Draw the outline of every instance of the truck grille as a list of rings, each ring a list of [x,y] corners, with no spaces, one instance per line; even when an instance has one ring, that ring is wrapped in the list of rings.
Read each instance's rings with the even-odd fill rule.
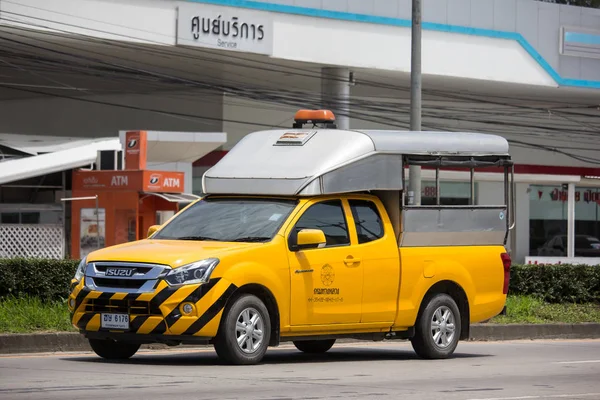
[[[138,289],[143,286],[143,284],[147,282],[146,280],[134,279],[117,279],[101,278],[95,277],[97,278],[93,278],[95,283],[97,286],[117,288],[124,289],[122,288],[131,289]]]
[[[85,282],[88,289],[108,293],[148,293],[154,291],[158,283],[171,269],[169,266],[154,264],[123,262],[93,262],[87,264],[85,276]]]
[[[85,312],[93,312],[95,313],[106,312],[127,313],[133,315],[162,315],[160,309],[155,305],[150,302],[145,301],[127,300],[90,299],[86,305]]]

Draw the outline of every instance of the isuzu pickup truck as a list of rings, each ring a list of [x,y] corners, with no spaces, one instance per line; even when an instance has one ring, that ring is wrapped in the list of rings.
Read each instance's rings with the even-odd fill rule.
[[[73,323],[88,339],[95,353],[107,359],[131,358],[143,343],[189,344],[212,343],[219,357],[232,364],[257,364],[270,346],[290,341],[303,353],[326,353],[340,337],[373,340],[408,339],[419,356],[431,359],[447,358],[455,352],[459,340],[468,338],[470,324],[495,317],[504,307],[508,288],[511,260],[505,246],[512,219],[511,161],[506,140],[497,136],[473,133],[336,130],[334,115],[327,110],[298,111],[293,129],[260,131],[248,135],[202,177],[205,195],[161,226],[152,226],[146,239],[94,251],[81,261],[72,282],[69,304]],[[494,167],[504,184],[504,195],[498,205],[441,206],[439,190],[440,168],[447,166],[465,169],[473,184],[476,169]],[[437,199],[434,205],[407,205],[405,170],[410,165],[430,166],[436,177]]]

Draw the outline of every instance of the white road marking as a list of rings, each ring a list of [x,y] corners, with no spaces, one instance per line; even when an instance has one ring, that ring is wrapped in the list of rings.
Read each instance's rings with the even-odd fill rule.
[[[579,364],[596,363],[600,363],[600,360],[585,360],[581,361],[569,361],[555,362],[558,364]]]
[[[485,398],[481,398],[477,399],[473,398],[467,400],[518,400],[539,399],[562,398],[576,399],[583,397],[600,397],[600,393],[583,393],[581,394],[573,394],[551,395],[542,395],[511,397]]]

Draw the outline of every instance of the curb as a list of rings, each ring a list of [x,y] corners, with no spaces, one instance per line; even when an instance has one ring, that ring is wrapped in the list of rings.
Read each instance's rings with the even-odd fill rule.
[[[64,333],[51,333],[29,334],[4,334],[0,335],[0,354],[29,353],[79,351],[91,351],[90,346],[80,333]]]
[[[32,353],[65,352],[91,352],[92,350],[86,338],[81,334],[77,332],[61,332],[57,333],[16,334],[0,334],[0,355],[5,354]],[[160,350],[168,348],[168,345],[158,344],[146,344],[141,346],[141,349],[145,349]]]
[[[497,341],[555,339],[600,339],[600,323],[583,323],[581,324],[537,324],[525,325],[475,324],[471,326],[470,337],[469,341]],[[66,332],[62,333],[22,334],[0,334],[0,354],[35,353],[83,351],[85,352],[92,351],[86,339],[78,332]],[[160,344],[142,345],[142,349],[165,349],[169,346]],[[343,340],[344,343],[361,342],[356,340]]]
[[[471,326],[470,337],[469,341],[493,341],[534,339],[600,339],[600,323],[579,323],[577,324],[530,324],[524,325],[502,324],[475,324]]]

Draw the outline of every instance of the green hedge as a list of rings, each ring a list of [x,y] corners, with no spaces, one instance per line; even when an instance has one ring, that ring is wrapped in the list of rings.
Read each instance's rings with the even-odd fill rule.
[[[67,299],[69,292],[69,284],[75,273],[79,260],[19,259],[0,259],[0,298],[4,298],[8,296],[13,296],[18,298],[26,296],[31,296],[39,298],[43,300],[56,300]]]
[[[532,295],[551,303],[579,303],[600,302],[600,266],[596,267],[579,265],[513,265],[511,272],[511,281],[508,294],[523,295]],[[8,296],[22,297],[26,295],[40,298],[44,300],[58,300],[68,297],[69,283],[74,274],[79,260],[8,259],[0,259],[0,298]]]
[[[572,265],[563,264],[559,265],[514,265],[511,270],[511,280],[509,288],[509,294],[532,295],[551,303],[581,303],[600,302],[600,266]]]

